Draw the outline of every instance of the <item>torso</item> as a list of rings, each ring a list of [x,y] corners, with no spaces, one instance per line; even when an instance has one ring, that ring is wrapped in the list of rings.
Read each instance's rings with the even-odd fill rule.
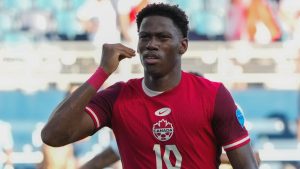
[[[215,143],[215,138],[211,126],[214,97],[213,93],[206,94],[207,90],[196,77],[187,77],[188,75],[183,77],[179,85],[173,89],[157,96],[151,97],[146,95],[141,86],[142,79],[133,80],[123,86],[114,106],[111,122],[119,146],[124,168],[190,168],[213,168],[217,168],[217,163],[216,158],[219,147]],[[216,88],[211,90],[216,93]]]
[[[246,144],[250,141],[247,131],[243,124],[243,119],[230,94],[221,83],[212,82],[206,79],[188,73],[182,72],[181,80],[178,85],[171,90],[156,94],[152,97],[146,94],[142,87],[142,79],[134,79],[124,83],[118,83],[97,94],[89,104],[87,110],[101,125],[95,124],[98,130],[106,125],[112,128],[116,137],[124,169],[142,168],[169,169],[214,169],[218,168],[220,161],[221,145],[226,150],[232,150]]]

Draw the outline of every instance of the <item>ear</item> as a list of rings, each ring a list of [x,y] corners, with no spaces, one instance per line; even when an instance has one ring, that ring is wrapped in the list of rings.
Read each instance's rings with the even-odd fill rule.
[[[188,47],[188,39],[186,38],[182,38],[184,39],[181,39],[179,50],[179,52],[181,55],[185,53]]]

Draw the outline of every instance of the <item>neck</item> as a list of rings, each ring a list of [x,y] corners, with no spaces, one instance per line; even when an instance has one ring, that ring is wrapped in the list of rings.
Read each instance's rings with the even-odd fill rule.
[[[144,77],[146,87],[152,90],[157,91],[166,91],[171,89],[177,86],[179,83],[181,79],[181,69],[177,69],[179,70],[175,71],[163,76],[154,76],[150,74],[145,73],[145,79]]]

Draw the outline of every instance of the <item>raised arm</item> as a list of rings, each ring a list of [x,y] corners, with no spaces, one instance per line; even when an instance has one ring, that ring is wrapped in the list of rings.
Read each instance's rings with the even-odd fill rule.
[[[89,115],[83,111],[86,106],[104,82],[108,76],[116,70],[118,66],[120,61],[125,58],[130,58],[135,56],[135,51],[121,44],[104,44],[103,46],[101,62],[99,67],[95,73],[91,77],[91,78],[76,90],[68,97],[63,100],[52,113],[48,121],[42,131],[41,135],[43,142],[51,146],[57,147],[65,145],[79,140],[83,138],[92,134],[95,128],[93,121]]]
[[[228,157],[231,164],[234,169],[258,169],[258,165],[259,161],[256,160],[254,156],[254,154],[250,145],[251,144],[247,144],[239,148],[227,152]]]

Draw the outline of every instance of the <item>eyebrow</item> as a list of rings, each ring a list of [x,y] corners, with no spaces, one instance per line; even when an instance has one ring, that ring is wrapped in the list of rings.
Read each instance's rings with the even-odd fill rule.
[[[164,32],[166,31],[162,32],[147,32],[143,31],[138,33],[140,34],[138,35],[143,35],[147,34],[145,35],[149,34],[162,35],[167,35],[171,36],[173,35],[169,32]]]

